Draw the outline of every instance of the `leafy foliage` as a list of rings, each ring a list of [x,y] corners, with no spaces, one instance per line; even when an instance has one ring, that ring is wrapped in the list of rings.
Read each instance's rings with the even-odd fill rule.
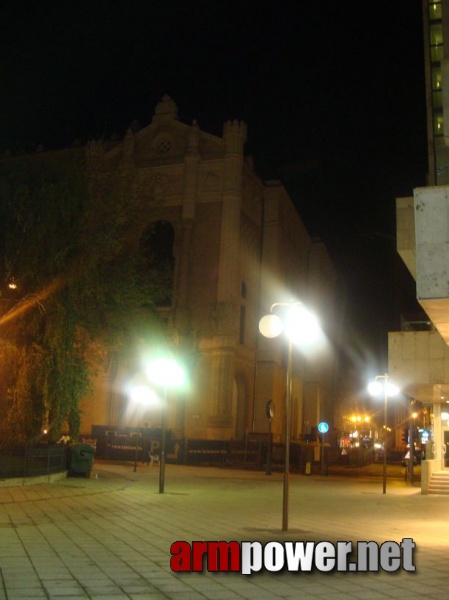
[[[135,226],[143,207],[120,179],[120,174],[95,181],[87,177],[83,151],[78,149],[4,161],[0,178],[0,214],[1,218],[0,253],[3,258],[0,315],[0,411],[5,436],[24,441],[39,439],[44,428],[48,428],[50,439],[54,439],[67,421],[72,437],[77,435],[80,422],[80,402],[89,392],[92,378],[106,348],[132,360],[132,349],[139,338],[164,334],[154,307],[154,298],[168,296],[165,284],[147,262],[143,269]],[[13,291],[6,286],[13,279],[17,286]]]

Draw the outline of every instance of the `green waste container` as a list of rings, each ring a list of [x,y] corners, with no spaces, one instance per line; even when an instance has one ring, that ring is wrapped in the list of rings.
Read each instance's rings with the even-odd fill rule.
[[[93,446],[86,444],[76,444],[70,448],[70,472],[74,474],[84,474],[88,477],[92,470],[94,458],[95,450]]]

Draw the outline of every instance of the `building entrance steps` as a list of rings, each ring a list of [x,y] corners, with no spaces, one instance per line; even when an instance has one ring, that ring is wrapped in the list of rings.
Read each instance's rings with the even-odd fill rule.
[[[428,489],[428,494],[436,494],[449,495],[449,471],[436,471],[432,473]]]

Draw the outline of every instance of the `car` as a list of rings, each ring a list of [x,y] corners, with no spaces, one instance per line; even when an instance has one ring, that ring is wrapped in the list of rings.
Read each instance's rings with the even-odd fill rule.
[[[425,458],[424,453],[424,452],[420,447],[415,444],[414,449],[413,460],[413,464],[416,465],[421,464],[421,461]],[[410,459],[410,447],[411,446],[407,445],[407,450],[402,460],[402,465],[406,467],[409,463]]]

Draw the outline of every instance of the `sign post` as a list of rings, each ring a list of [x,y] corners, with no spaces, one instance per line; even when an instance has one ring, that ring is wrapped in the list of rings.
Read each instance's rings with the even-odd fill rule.
[[[272,400],[269,400],[266,404],[265,412],[268,422],[268,434],[267,447],[266,470],[266,475],[272,475],[271,469],[272,455],[272,420],[274,416],[274,405]]]
[[[324,445],[325,435],[329,430],[329,425],[325,422],[320,422],[318,425],[318,430],[321,434],[322,438],[321,445],[321,473],[324,474]]]

